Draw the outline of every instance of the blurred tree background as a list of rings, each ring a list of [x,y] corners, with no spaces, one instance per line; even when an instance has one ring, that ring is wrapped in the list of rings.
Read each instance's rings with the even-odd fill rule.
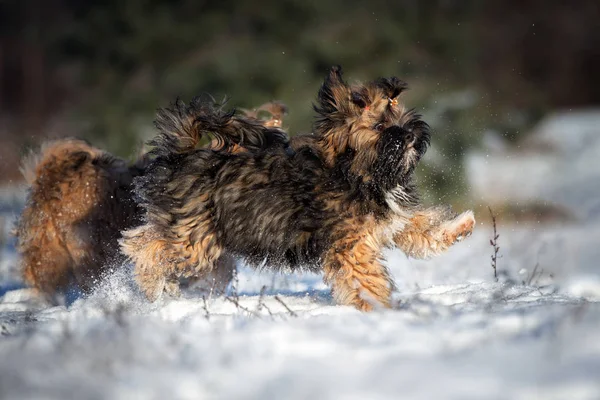
[[[600,6],[598,1],[489,0],[432,0],[358,1],[278,0],[229,1],[175,0],[0,0],[0,179],[4,182],[18,179],[18,161],[26,148],[37,145],[47,137],[78,136],[119,155],[131,157],[140,144],[153,134],[152,121],[155,109],[179,96],[185,99],[206,91],[217,97],[227,95],[232,105],[248,108],[275,98],[291,107],[285,124],[292,134],[310,132],[312,121],[311,105],[328,66],[341,63],[349,80],[365,80],[394,74],[409,82],[412,89],[405,97],[407,102],[421,111],[435,129],[434,145],[419,171],[429,197],[455,199],[463,184],[461,158],[466,150],[478,145],[485,130],[494,130],[510,141],[517,140],[536,121],[550,109],[587,106],[600,103]]]

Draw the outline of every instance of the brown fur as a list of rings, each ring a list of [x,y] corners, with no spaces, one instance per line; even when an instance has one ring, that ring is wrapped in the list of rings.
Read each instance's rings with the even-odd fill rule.
[[[246,116],[252,118],[263,121],[263,125],[267,127],[282,128],[283,122],[283,116],[287,114],[288,110],[286,105],[282,103],[277,101],[273,101],[264,104],[253,110],[242,110]],[[265,113],[270,117],[267,119],[261,119],[261,114],[263,114]]]
[[[263,126],[271,128],[282,128],[283,120],[283,116],[288,112],[287,105],[277,101],[271,101],[263,104],[255,109],[251,110],[241,109],[242,113],[250,120],[259,121]],[[239,153],[247,150],[244,146],[237,143],[234,143],[226,150],[231,153]],[[210,143],[209,148],[217,150],[223,149],[225,144],[218,139],[220,138],[214,138]],[[236,130],[240,125],[236,124]],[[268,118],[264,118],[266,115]]]
[[[141,211],[135,203],[131,189],[133,177],[142,175],[148,159],[146,155],[140,155],[138,162],[132,165],[77,139],[63,139],[45,143],[39,152],[33,152],[23,160],[21,171],[30,187],[26,205],[19,219],[15,234],[17,238],[17,250],[21,256],[20,265],[25,282],[53,300],[70,285],[76,285],[85,292],[92,290],[111,265],[125,261],[119,250],[118,241],[123,230],[140,224]],[[223,291],[230,281],[235,267],[235,261],[230,255],[212,255],[219,268],[212,273],[205,273],[201,276],[186,276],[186,285],[201,286],[209,290]],[[267,126],[279,125],[286,108],[282,103],[272,102],[261,106],[256,110],[270,113],[271,119],[259,119],[256,111],[247,116]],[[164,282],[172,292],[177,292],[179,283],[172,283],[173,278]],[[241,145],[237,144],[229,150],[233,152],[246,151]],[[143,254],[155,254],[163,256],[158,248]],[[207,147],[219,148],[219,144],[215,142]],[[161,262],[160,257],[151,262]]]
[[[373,217],[352,219],[344,222],[355,229],[344,230],[344,234],[340,239],[333,242],[323,261],[324,275],[324,281],[332,286],[332,293],[336,301],[340,304],[353,305],[363,311],[370,311],[375,307],[389,307],[394,283],[387,269],[382,262],[381,248],[383,244],[380,238],[378,225]]]
[[[145,210],[145,225],[123,232],[122,251],[134,262],[137,282],[150,300],[155,300],[164,291],[171,291],[168,282],[171,278],[220,268],[214,263],[222,253],[242,256],[250,265],[289,269],[302,268],[323,272],[325,281],[331,285],[335,301],[366,311],[391,305],[393,282],[383,262],[383,248],[397,246],[414,257],[427,257],[445,250],[462,236],[468,236],[474,225],[473,213],[468,212],[458,216],[442,208],[425,209],[419,205],[412,179],[413,172],[429,141],[429,128],[414,111],[405,109],[396,98],[407,86],[396,78],[383,79],[364,85],[349,86],[342,81],[340,68],[333,68],[320,90],[316,109],[318,117],[314,135],[293,138],[288,144],[277,129],[258,127],[253,122],[198,99],[187,105],[180,102],[159,112],[157,123],[160,133],[154,140],[155,156],[143,179],[136,180],[136,188]],[[219,144],[213,151],[195,149],[195,144],[207,133],[215,135]],[[230,151],[232,145],[249,142],[243,151]]]
[[[22,170],[27,181],[31,186],[26,205],[19,220],[16,233],[18,250],[21,255],[21,266],[26,283],[51,296],[65,289],[71,283],[77,284],[84,290],[89,290],[104,272],[108,261],[118,258],[117,240],[120,236],[119,232],[135,223],[136,205],[130,200],[129,189],[132,179],[137,173],[137,167],[130,168],[127,163],[95,148],[83,141],[74,139],[64,139],[45,144],[40,153],[32,155],[25,160]]]
[[[413,215],[405,229],[394,236],[394,242],[401,250],[411,257],[421,259],[426,259],[444,252],[452,245],[456,242],[460,241],[469,236],[474,227],[475,220],[472,212],[467,212],[455,217],[449,210],[437,208],[431,208],[418,211]]]

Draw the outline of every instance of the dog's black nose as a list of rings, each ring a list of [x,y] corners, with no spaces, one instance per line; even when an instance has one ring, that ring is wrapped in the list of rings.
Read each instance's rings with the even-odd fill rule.
[[[384,131],[382,136],[386,138],[391,141],[401,144],[405,144],[406,145],[412,143],[416,140],[417,135],[412,129],[408,129],[397,125],[395,125],[388,128]]]

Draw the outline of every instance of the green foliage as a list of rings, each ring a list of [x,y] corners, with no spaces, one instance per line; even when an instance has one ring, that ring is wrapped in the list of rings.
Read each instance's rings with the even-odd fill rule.
[[[250,108],[272,99],[282,100],[291,110],[284,123],[292,134],[310,132],[313,119],[312,103],[326,70],[333,64],[342,64],[349,80],[364,80],[384,76],[397,75],[409,82],[414,89],[406,96],[408,104],[426,112],[436,132],[432,140],[442,160],[437,164],[424,165],[421,173],[430,197],[454,196],[461,181],[460,159],[465,150],[474,144],[490,118],[480,114],[480,120],[474,123],[470,113],[478,105],[475,101],[459,109],[436,106],[436,99],[473,85],[472,77],[476,70],[472,17],[480,7],[477,1],[447,2],[430,0],[414,1],[338,1],[296,0],[237,2],[228,1],[166,0],[93,1],[67,3],[71,21],[56,27],[49,37],[55,62],[72,65],[76,71],[74,86],[81,88],[77,100],[70,108],[70,116],[79,123],[80,132],[94,143],[122,156],[130,156],[138,144],[153,134],[151,122],[156,108],[167,104],[177,97],[187,99],[205,91],[219,98],[227,95],[234,106]]]

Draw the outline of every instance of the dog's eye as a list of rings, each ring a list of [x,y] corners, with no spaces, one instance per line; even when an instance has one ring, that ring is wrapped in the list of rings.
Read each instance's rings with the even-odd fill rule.
[[[384,125],[381,123],[377,123],[379,124],[376,124],[374,128],[375,128],[376,131],[381,132],[384,130]]]

